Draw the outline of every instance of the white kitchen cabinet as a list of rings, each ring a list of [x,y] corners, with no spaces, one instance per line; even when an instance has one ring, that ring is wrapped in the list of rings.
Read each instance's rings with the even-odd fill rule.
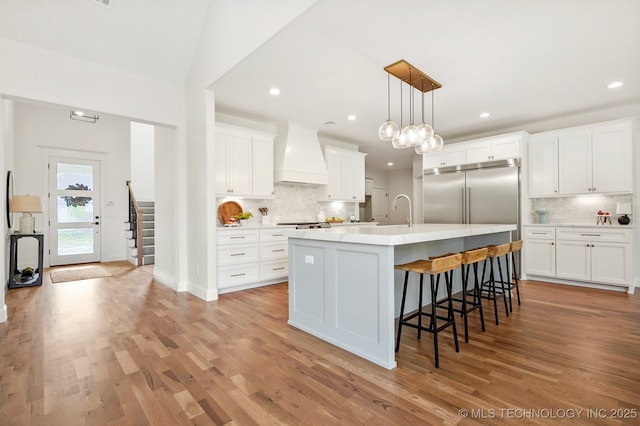
[[[466,142],[466,163],[476,163],[513,158],[520,158],[521,154],[521,148],[522,134],[513,134],[473,141]]]
[[[325,199],[333,201],[343,201],[360,202],[365,200],[365,158],[366,154],[352,150],[347,150],[330,146],[325,146],[325,159],[327,164],[328,176],[328,182],[325,192]]]
[[[467,163],[466,162],[466,152],[465,145],[461,143],[456,143],[458,144],[445,145],[442,150],[431,153],[423,154],[423,170],[449,166],[453,166]]]
[[[215,169],[216,192],[217,196],[242,196],[266,198],[273,196],[273,136],[264,134],[248,129],[218,123],[215,133]]]
[[[555,231],[555,227],[524,227],[524,250],[523,254],[525,263],[525,270],[527,274],[545,277],[554,277],[556,274],[556,258]]]
[[[240,228],[230,229],[218,229],[217,234],[216,256],[217,260],[217,285],[219,293],[224,293],[267,285],[286,280],[288,275],[288,239],[284,236],[282,228],[252,229],[244,229]]]
[[[612,285],[631,286],[632,267],[631,262],[631,230],[616,228],[609,229],[577,228],[566,228],[560,230],[557,235],[557,277],[567,279],[600,283]]]
[[[255,136],[252,139],[252,194],[257,197],[272,197],[274,193],[274,157],[273,138],[269,137]]]
[[[632,143],[631,122],[618,122],[610,124],[605,123],[564,130],[558,134],[558,190],[561,195],[607,193],[632,193]]]
[[[556,135],[533,135],[530,140],[528,145],[529,177],[529,197],[552,197],[558,195],[558,141]]]

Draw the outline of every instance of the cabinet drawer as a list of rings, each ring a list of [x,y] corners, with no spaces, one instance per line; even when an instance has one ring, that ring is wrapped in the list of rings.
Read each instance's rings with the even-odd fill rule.
[[[258,245],[256,244],[233,244],[235,245],[221,246],[217,246],[217,259],[218,265],[227,265],[251,262],[255,262],[259,260]]]
[[[288,277],[288,259],[282,259],[284,260],[269,261],[260,263],[260,280],[263,281],[282,278],[285,279]]]
[[[259,237],[259,230],[221,230],[217,232],[217,245],[231,244],[246,243],[257,242]]]
[[[288,241],[265,242],[261,243],[260,248],[260,260],[264,260],[279,259],[288,258]]]
[[[269,241],[287,241],[288,238],[284,235],[284,229],[268,229],[264,230],[260,230],[260,242]]]
[[[556,239],[556,227],[525,227],[525,239]]]
[[[259,268],[258,263],[251,263],[235,266],[219,267],[217,270],[217,285],[219,289],[227,288],[245,284],[253,283],[259,281]]]
[[[559,227],[557,230],[557,239],[560,240],[586,241],[595,242],[599,241],[616,242],[631,242],[631,230],[627,229],[615,228],[569,228]]]

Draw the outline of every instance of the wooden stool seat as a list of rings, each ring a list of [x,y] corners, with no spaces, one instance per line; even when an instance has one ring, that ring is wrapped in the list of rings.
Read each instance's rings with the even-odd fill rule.
[[[461,253],[462,257],[460,262],[465,265],[473,264],[486,259],[488,254],[488,250],[487,246],[482,248],[478,248],[465,251]]]
[[[507,244],[497,245],[493,245],[487,246],[488,251],[486,256],[494,258],[507,254],[510,250],[511,243],[505,243]]]
[[[459,347],[451,297],[454,270],[461,266],[462,254],[456,253],[432,258],[425,260],[418,260],[407,263],[395,265],[393,269],[405,271],[403,291],[399,317],[395,351],[399,351],[402,327],[409,326],[417,329],[417,339],[421,338],[421,331],[426,331],[432,333],[434,341],[435,368],[439,368],[438,340],[438,333],[450,326],[452,327],[456,352],[459,352]],[[418,307],[417,311],[405,317],[404,312],[408,282],[409,272],[420,274]],[[445,275],[447,312],[446,317],[435,312],[438,307],[437,296],[441,274]],[[431,307],[430,312],[423,312],[423,282],[424,274],[428,274],[430,278]],[[423,325],[422,316],[429,317],[428,325]],[[409,321],[417,317],[417,324]]]

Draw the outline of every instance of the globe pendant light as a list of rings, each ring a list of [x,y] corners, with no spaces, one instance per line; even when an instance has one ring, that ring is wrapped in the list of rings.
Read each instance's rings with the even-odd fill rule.
[[[418,128],[418,132],[420,140],[420,145],[427,141],[431,139],[434,133],[433,127],[425,122],[424,115],[424,78],[421,78],[422,93],[421,96],[422,106],[421,104],[422,110],[421,108],[422,116],[422,121]],[[431,90],[433,93],[433,84]]]
[[[392,142],[392,146],[397,149],[402,149],[409,148],[411,145],[409,141],[408,136],[406,132],[404,132],[404,127],[402,132],[400,131],[397,136],[393,138]],[[400,126],[402,129],[403,119],[403,93],[402,80],[400,80],[400,113],[401,117],[400,122]]]
[[[410,147],[419,145],[421,141],[419,133],[418,128],[414,123],[414,115],[415,111],[414,106],[414,89],[412,83],[411,67],[409,70],[409,86],[410,90],[409,107],[410,105],[409,114],[409,124],[401,130],[401,134],[400,138],[404,139],[403,146]]]
[[[393,141],[393,139],[397,138],[400,132],[400,128],[395,122],[391,120],[390,113],[390,77],[389,72],[387,72],[388,82],[388,91],[387,95],[388,101],[388,118],[379,128],[379,138],[384,141]]]
[[[432,103],[432,126],[428,126],[431,128],[431,134],[430,138],[426,139],[419,145],[415,147],[415,152],[418,154],[426,154],[437,151],[441,150],[444,144],[443,138],[434,131],[435,126],[434,117],[434,100],[433,87],[431,91]]]

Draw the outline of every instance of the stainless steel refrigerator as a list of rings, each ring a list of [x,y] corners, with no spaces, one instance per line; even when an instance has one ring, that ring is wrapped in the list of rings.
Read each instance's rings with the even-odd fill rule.
[[[520,211],[519,207],[520,175],[519,160],[512,160],[425,170],[423,181],[423,210],[425,223],[518,224],[518,230],[512,234],[512,239],[519,239],[520,231]]]

